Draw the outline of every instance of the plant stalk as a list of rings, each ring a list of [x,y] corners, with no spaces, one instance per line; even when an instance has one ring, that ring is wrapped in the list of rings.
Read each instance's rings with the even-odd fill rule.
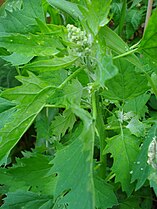
[[[124,57],[138,51],[138,48],[136,48],[134,49],[129,51],[122,54],[118,55],[112,58],[114,59],[112,60],[117,59],[123,57]]]
[[[144,34],[146,29],[146,28],[148,24],[149,19],[151,15],[152,10],[153,0],[148,0],[147,12],[145,21]]]

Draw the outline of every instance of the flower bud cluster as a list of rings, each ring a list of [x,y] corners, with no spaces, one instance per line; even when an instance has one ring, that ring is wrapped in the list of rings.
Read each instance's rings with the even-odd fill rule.
[[[77,54],[78,56],[82,56],[90,53],[91,49],[91,44],[87,36],[86,32],[81,30],[81,29],[76,27],[73,25],[68,24],[67,26],[68,36],[68,40],[73,43],[77,45],[75,46],[77,47],[71,48],[72,52]]]

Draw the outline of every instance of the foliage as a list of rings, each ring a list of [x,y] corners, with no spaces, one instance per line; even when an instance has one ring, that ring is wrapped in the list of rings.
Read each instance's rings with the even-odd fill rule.
[[[7,0],[0,9],[0,119],[0,204],[3,209],[35,208],[46,209],[100,209],[115,208],[128,209],[134,208],[145,209],[152,209],[156,200],[157,190],[157,176],[156,172],[157,162],[157,122],[156,105],[157,87],[156,82],[157,78],[156,53],[156,28],[157,10],[154,10],[145,32],[142,37],[144,19],[147,7],[146,1],[124,1],[116,0],[110,1],[104,0],[100,1],[73,0],[69,1],[61,0]]]

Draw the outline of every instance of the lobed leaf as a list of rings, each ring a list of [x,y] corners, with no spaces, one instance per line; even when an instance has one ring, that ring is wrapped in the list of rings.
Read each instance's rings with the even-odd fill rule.
[[[113,163],[112,170],[115,174],[115,180],[116,182],[120,182],[122,186],[122,190],[126,192],[128,196],[131,194],[134,188],[134,186],[135,185],[131,184],[131,177],[130,172],[132,169],[133,164],[139,152],[139,145],[137,139],[137,138],[132,135],[126,130],[125,129],[122,133],[113,137],[107,141],[107,146],[104,151],[104,153],[111,153],[114,162]]]
[[[9,192],[15,192],[17,188],[17,184],[21,186],[21,190],[27,191],[28,189],[28,188],[33,192],[41,191],[39,192],[43,194],[51,195],[54,193],[55,185],[55,181],[54,176],[45,176],[46,173],[50,170],[51,166],[49,162],[52,158],[49,156],[45,156],[41,154],[29,153],[25,152],[27,153],[24,153],[24,157],[21,159],[16,159],[17,163],[12,167],[8,169],[2,168],[4,169],[1,169],[3,179],[0,179],[0,183],[8,187]],[[7,179],[12,179],[8,182]]]
[[[113,100],[120,100],[124,101],[138,96],[146,92],[149,88],[147,85],[147,78],[139,73],[135,72],[134,66],[130,64],[128,69],[128,61],[122,60],[121,60],[117,63],[116,67],[117,66],[119,70],[119,73],[115,76],[106,82],[106,86],[107,88],[108,89],[104,90],[103,94],[105,97],[105,98]]]
[[[50,104],[54,104],[63,106],[67,107],[67,108],[71,106],[71,104],[80,105],[82,94],[83,88],[81,84],[77,79],[73,79],[62,89],[60,88],[56,89],[55,93],[48,99],[48,101]]]
[[[22,136],[24,133],[32,123],[39,112],[41,111],[45,104],[49,94],[52,89],[52,87],[47,85],[48,84],[44,82],[31,73],[29,73],[29,77],[25,77],[19,76],[18,79],[24,84],[21,86],[10,89],[7,90],[2,93],[2,97],[7,98],[5,99],[16,101],[16,103],[18,103],[16,107],[16,111],[12,115],[9,122],[8,121],[0,131],[0,150],[1,148],[0,157],[0,162],[1,164],[6,163],[7,159],[8,156],[11,150],[16,144]]]
[[[69,209],[75,209],[73,208],[82,209],[94,209],[94,188],[92,172],[92,166],[94,138],[94,131],[92,122],[92,118],[90,117],[89,113],[82,109],[77,106],[73,106],[72,109],[75,114],[80,117],[83,122],[83,128],[82,126],[76,131],[74,133],[71,139],[71,143],[59,150],[58,150],[54,159],[52,162],[53,166],[49,174],[57,174],[57,183],[55,192],[56,206],[63,208],[67,205]],[[66,181],[64,180],[66,175]]]
[[[37,26],[36,18],[40,19],[41,21],[45,21],[43,8],[42,7],[42,0],[23,0],[23,8],[14,10],[12,11],[6,11],[6,16],[1,16],[0,19],[0,30],[1,32],[10,33],[19,33],[26,34],[26,33],[39,31],[38,27]]]
[[[62,115],[61,114],[55,117],[55,120],[52,121],[51,126],[51,131],[52,133],[50,134],[57,136],[64,136],[67,130],[71,131],[76,120],[76,118],[74,114],[72,113],[70,109],[68,109],[64,111]]]
[[[137,117],[133,117],[130,121],[126,127],[127,128],[129,129],[132,134],[138,137],[146,136],[145,135],[146,129],[146,125],[140,121]]]
[[[124,110],[125,112],[129,112],[131,111],[140,117],[145,115],[146,114],[144,113],[148,111],[146,105],[146,104],[150,98],[150,94],[145,93],[143,94],[142,94],[134,98],[127,100],[124,105]]]
[[[3,206],[0,208],[5,209],[17,209],[21,208],[30,209],[30,208],[37,209],[52,209],[53,205],[53,196],[43,195],[35,193],[28,191],[18,191],[14,192],[10,192],[7,194],[7,198],[5,198],[5,202]]]

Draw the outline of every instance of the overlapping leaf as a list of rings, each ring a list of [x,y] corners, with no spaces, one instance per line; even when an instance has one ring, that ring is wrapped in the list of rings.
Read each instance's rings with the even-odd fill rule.
[[[47,99],[48,95],[52,89],[52,87],[47,85],[48,84],[44,82],[39,79],[34,75],[30,73],[28,77],[21,77],[17,78],[24,84],[21,86],[10,89],[7,90],[2,93],[2,97],[3,97],[9,100],[16,100],[17,106],[16,110],[10,119],[11,120],[7,123],[5,120],[6,123],[4,127],[0,130],[0,138],[1,136],[0,147],[1,150],[0,155],[0,160],[1,164],[6,162],[8,156],[12,148],[13,148],[20,138],[31,124],[37,115],[41,110],[45,104]]]

